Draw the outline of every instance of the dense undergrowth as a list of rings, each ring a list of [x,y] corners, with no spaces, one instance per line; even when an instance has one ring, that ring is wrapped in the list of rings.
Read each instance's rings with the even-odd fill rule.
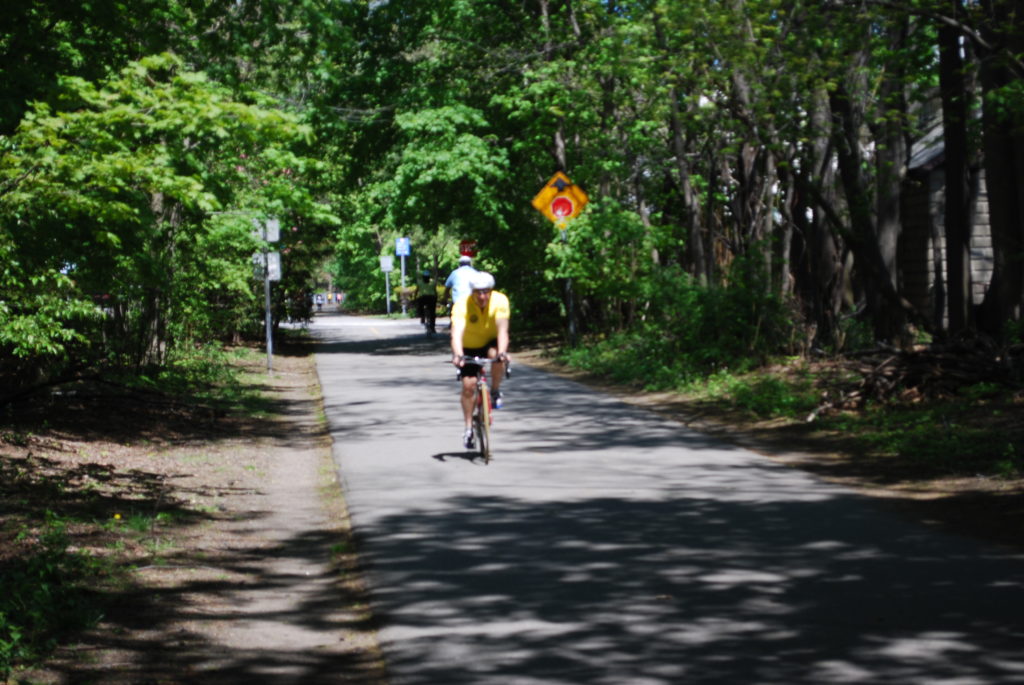
[[[756,366],[745,360],[730,366],[728,358],[720,357],[717,370],[707,363],[721,349],[719,339],[688,354],[665,354],[666,341],[641,333],[622,333],[561,351],[561,360],[574,368],[622,385],[646,391],[672,391],[703,405],[746,414],[753,421],[770,419],[842,436],[846,447],[863,459],[887,459],[887,468],[898,468],[921,478],[975,476],[1015,479],[1024,478],[1024,389],[1012,383],[973,382],[933,397],[924,397],[913,388],[894,388],[889,397],[850,404],[835,400],[851,394],[863,380],[849,360],[841,357],[813,360],[796,357],[777,358]]]

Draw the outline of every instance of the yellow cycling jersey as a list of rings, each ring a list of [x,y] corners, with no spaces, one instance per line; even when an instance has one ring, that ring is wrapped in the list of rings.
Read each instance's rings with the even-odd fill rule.
[[[463,345],[467,348],[481,348],[497,337],[497,319],[510,319],[510,308],[507,296],[497,291],[492,291],[486,312],[482,311],[472,295],[461,299],[454,304],[451,315],[452,322],[460,319],[465,322]]]

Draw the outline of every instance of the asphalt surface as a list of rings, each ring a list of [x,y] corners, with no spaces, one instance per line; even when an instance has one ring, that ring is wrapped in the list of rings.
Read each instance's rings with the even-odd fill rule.
[[[506,386],[507,407],[495,414],[494,459],[488,466],[462,448],[458,391],[443,335],[428,341],[417,322],[324,315],[316,318],[317,362],[336,459],[363,558],[388,670],[394,685],[448,685],[461,683],[654,685],[688,683],[898,683],[959,684],[1024,683],[1024,556],[972,540],[940,533],[885,512],[872,500],[735,446],[731,446],[567,380],[516,364]]]

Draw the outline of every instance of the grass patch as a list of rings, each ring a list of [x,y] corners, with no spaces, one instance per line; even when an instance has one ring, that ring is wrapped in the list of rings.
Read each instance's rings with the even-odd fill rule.
[[[811,362],[797,358],[778,359],[755,368],[702,369],[701,364],[685,356],[662,354],[659,341],[630,335],[616,335],[561,352],[558,358],[565,364],[623,386],[653,391],[673,391],[700,404],[704,410],[720,410],[734,417],[738,410],[752,423],[778,419],[792,426],[805,426],[812,415],[815,427],[843,438],[853,454],[884,458],[888,468],[898,469],[907,477],[925,479],[948,477],[1024,478],[1024,423],[1020,419],[1022,404],[1013,388],[990,381],[958,388],[956,395],[930,399],[911,392],[905,400],[898,391],[885,402],[870,402],[854,407],[824,405],[826,400],[840,398],[857,386],[861,378],[838,360]]]
[[[93,590],[111,579],[112,566],[103,559],[84,552],[71,550],[66,521],[52,512],[47,512],[44,522],[38,528],[22,527],[15,539],[15,545],[0,565],[0,642],[0,675],[6,682],[17,664],[31,663],[45,657],[58,643],[63,635],[94,626],[103,616]]]
[[[621,333],[598,339],[592,339],[575,348],[564,348],[559,355],[559,360],[572,367],[617,383],[651,391],[673,389],[687,385],[701,376],[688,359],[670,353],[656,340],[630,333]]]
[[[846,434],[867,453],[896,460],[918,471],[922,477],[963,476],[983,476],[1009,479],[1024,477],[1024,454],[1020,427],[1006,425],[1004,411],[992,408],[990,400],[982,401],[965,397],[957,401],[945,401],[923,406],[902,406],[892,403],[874,405],[861,412],[840,414],[822,419],[823,426]]]
[[[180,354],[166,365],[139,373],[119,376],[111,380],[131,390],[166,397],[182,398],[189,404],[208,407],[213,412],[239,411],[247,415],[266,415],[270,411],[267,397],[260,391],[264,376],[258,371],[266,361],[260,350],[252,347],[238,347],[226,348],[219,345],[209,345]]]
[[[740,375],[735,375],[728,372],[719,372],[702,383],[691,383],[689,387],[712,401],[724,402],[734,408],[742,410],[757,418],[780,418],[798,419],[806,416],[817,406],[819,394],[810,375],[800,372],[785,376],[750,372]]]

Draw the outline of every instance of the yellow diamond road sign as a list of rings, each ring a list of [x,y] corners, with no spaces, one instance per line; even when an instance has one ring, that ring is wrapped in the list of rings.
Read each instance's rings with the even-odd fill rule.
[[[541,191],[532,199],[532,206],[562,228],[567,221],[577,217],[589,200],[586,193],[580,188],[571,182],[567,176],[561,172],[556,172]]]

